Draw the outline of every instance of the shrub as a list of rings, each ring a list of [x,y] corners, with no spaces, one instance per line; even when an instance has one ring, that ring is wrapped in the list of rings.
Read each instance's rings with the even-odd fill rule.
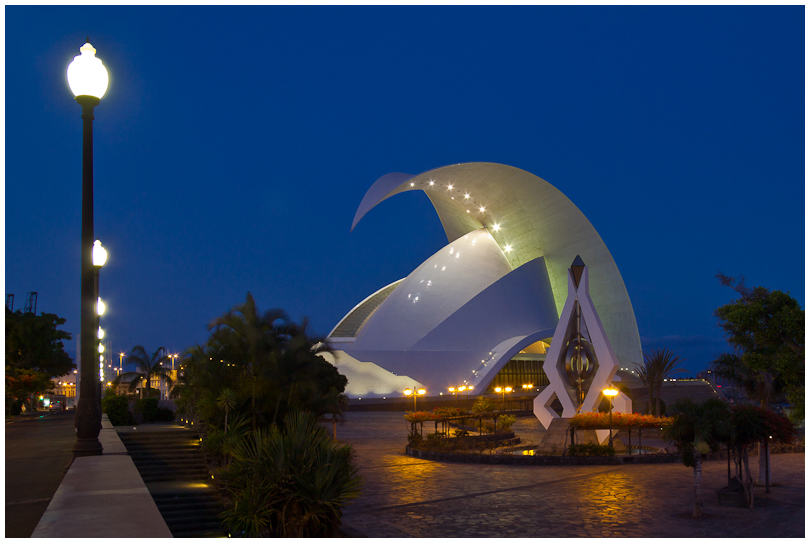
[[[23,400],[17,399],[10,400],[7,396],[6,402],[7,406],[10,406],[10,415],[18,415],[21,413],[23,402]]]
[[[498,419],[498,429],[502,431],[506,431],[506,432],[510,431],[513,424],[514,424],[517,418],[513,415],[501,415]]]
[[[136,417],[141,419],[144,422],[155,422],[158,416],[158,398],[144,398],[136,400],[133,407],[133,411]]]
[[[132,425],[136,424],[135,419],[129,409],[129,401],[126,396],[113,394],[107,395],[102,399],[102,410],[107,414],[110,421],[114,426],[119,426]]]
[[[615,456],[615,449],[609,445],[601,445],[593,443],[588,443],[586,444],[574,444],[570,446],[567,451],[567,455],[572,456]]]
[[[269,431],[259,430],[236,446],[230,466],[222,471],[222,481],[234,504],[220,515],[224,525],[231,533],[250,536],[317,537],[337,536],[340,523],[341,512],[347,503],[359,495],[362,479],[358,476],[352,446],[335,444],[324,428],[318,425],[316,416],[303,412],[292,412],[284,417],[283,431],[274,425]]]
[[[494,411],[495,407],[490,400],[482,396],[477,398],[471,410],[475,413],[486,413]]]
[[[170,408],[164,407],[159,407],[155,418],[155,422],[172,422],[175,417],[175,413]]]

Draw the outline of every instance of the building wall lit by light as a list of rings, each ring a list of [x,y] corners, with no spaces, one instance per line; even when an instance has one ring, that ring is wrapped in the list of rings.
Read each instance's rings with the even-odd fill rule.
[[[355,215],[352,230],[379,202],[405,191],[424,190],[439,216],[449,242],[406,277],[380,289],[350,311],[326,338],[335,353],[329,358],[348,379],[347,394],[351,397],[378,397],[397,394],[406,387],[421,386],[433,391],[444,391],[463,382],[479,391],[485,391],[511,360],[525,360],[523,365],[512,364],[507,371],[537,372],[530,362],[543,360],[544,353],[526,351],[531,345],[549,344],[567,296],[568,267],[578,254],[587,261],[592,273],[591,296],[619,361],[625,367],[641,363],[641,346],[635,318],[626,288],[608,249],[588,220],[564,194],[542,179],[518,168],[493,163],[470,163],[443,167],[417,175],[393,173],[379,178],[366,193]]]

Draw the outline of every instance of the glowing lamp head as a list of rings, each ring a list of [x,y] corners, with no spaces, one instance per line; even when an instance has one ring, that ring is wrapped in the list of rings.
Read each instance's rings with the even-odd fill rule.
[[[505,390],[507,393],[512,392],[512,388],[510,387],[506,387]]]
[[[410,389],[406,389],[402,392],[407,396],[409,396],[413,394],[413,390]]]
[[[107,251],[102,246],[100,240],[95,240],[93,248],[92,259],[93,257],[93,265],[97,267],[101,267],[106,263],[107,257]]]
[[[449,387],[448,390],[450,392],[455,392],[455,388],[453,387]]]
[[[100,327],[98,329],[98,339],[100,340],[104,338],[105,334],[104,330]]]
[[[611,387],[602,391],[605,396],[611,397],[615,396],[620,392],[616,389]]]
[[[503,389],[501,387],[497,387],[494,389],[496,393],[498,393],[502,392]]]
[[[83,96],[90,96],[101,99],[106,92],[109,81],[108,73],[101,60],[95,56],[96,50],[89,42],[80,47],[81,54],[75,57],[67,69],[67,79],[71,90],[76,97]]]
[[[104,314],[106,310],[106,304],[102,301],[100,297],[99,297],[97,301],[97,314],[100,316]]]
[[[417,392],[418,395],[422,396],[426,394],[426,390],[424,388],[420,388]]]
[[[462,386],[457,389],[462,392],[466,390],[467,388],[466,386]]]
[[[104,345],[100,343],[98,346],[98,349],[99,353],[103,353],[105,350],[105,349]]]

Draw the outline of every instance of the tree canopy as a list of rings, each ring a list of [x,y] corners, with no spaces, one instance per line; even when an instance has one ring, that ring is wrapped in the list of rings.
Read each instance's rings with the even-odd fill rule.
[[[68,374],[76,367],[69,355],[65,352],[63,341],[71,339],[71,334],[56,328],[66,323],[65,319],[50,313],[42,313],[38,316],[32,313],[24,313],[20,311],[12,312],[6,307],[6,364],[14,370],[32,370],[46,374],[48,378],[53,378]]]
[[[225,410],[217,405],[217,399],[227,387],[234,395],[233,407],[227,408],[230,415],[244,415],[250,418],[253,430],[283,422],[286,413],[299,410],[309,411],[318,416],[328,413],[339,414],[345,401],[344,390],[348,380],[318,354],[325,344],[307,334],[307,322],[296,324],[281,309],[271,309],[264,312],[259,311],[252,296],[249,292],[245,301],[210,323],[211,333],[205,345],[187,349],[183,357],[179,405],[217,427],[223,427]]]
[[[767,391],[785,391],[796,412],[804,413],[804,312],[798,301],[787,293],[762,287],[748,288],[743,277],[736,279],[720,274],[716,274],[721,283],[732,288],[739,294],[740,298],[718,308],[715,313],[730,345],[735,349],[735,354],[719,356],[713,365],[718,374],[746,386],[749,393],[758,389],[761,403],[775,399]]]

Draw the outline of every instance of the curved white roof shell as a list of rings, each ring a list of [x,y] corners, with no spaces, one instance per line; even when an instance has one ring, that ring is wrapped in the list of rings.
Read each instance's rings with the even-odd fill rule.
[[[363,362],[372,362],[397,375],[406,375],[428,387],[429,394],[466,381],[475,384],[487,384],[510,358],[524,347],[552,335],[567,295],[567,271],[577,254],[589,265],[591,281],[590,294],[615,352],[623,366],[641,362],[641,347],[633,310],[623,280],[605,244],[585,216],[558,190],[537,176],[514,167],[491,163],[468,163],[443,167],[416,175],[393,173],[381,177],[369,188],[356,213],[351,229],[379,202],[407,190],[423,190],[434,205],[450,243],[418,267],[407,278],[380,291],[352,310],[363,319],[353,339],[343,336],[346,353]]]

